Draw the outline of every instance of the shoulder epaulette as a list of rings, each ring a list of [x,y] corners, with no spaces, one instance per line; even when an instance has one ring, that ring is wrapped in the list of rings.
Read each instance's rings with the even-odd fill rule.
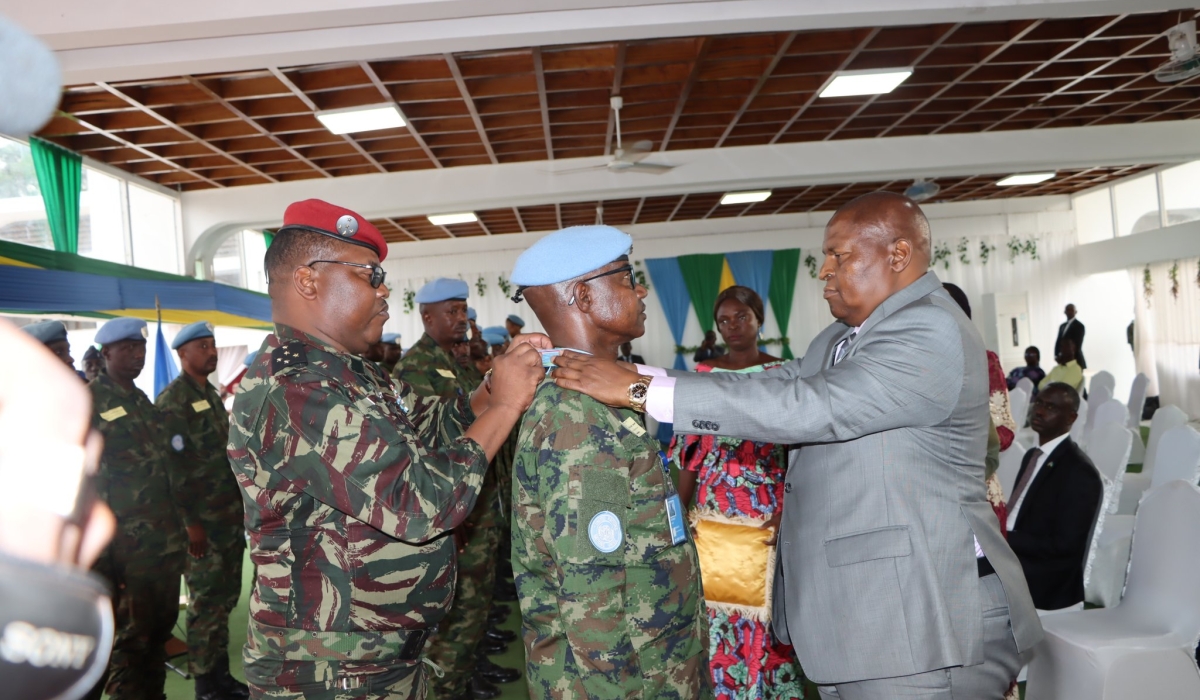
[[[282,345],[271,352],[271,370],[272,374],[276,374],[290,367],[301,366],[307,364],[307,358],[303,343],[298,342],[290,342]]]

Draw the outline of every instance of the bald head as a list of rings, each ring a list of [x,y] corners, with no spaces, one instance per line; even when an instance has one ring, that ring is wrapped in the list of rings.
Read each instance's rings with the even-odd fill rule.
[[[858,326],[888,297],[914,282],[927,272],[930,260],[930,232],[928,220],[915,202],[901,195],[879,191],[860,196],[839,208],[826,226],[824,245],[825,259],[818,276],[826,282],[824,294],[833,315],[849,325]]]

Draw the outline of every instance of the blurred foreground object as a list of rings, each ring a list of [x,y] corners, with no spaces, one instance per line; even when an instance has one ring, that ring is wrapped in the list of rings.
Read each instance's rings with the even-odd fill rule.
[[[24,137],[37,131],[51,118],[60,100],[62,84],[61,72],[53,52],[42,42],[0,16],[0,133],[18,137]]]

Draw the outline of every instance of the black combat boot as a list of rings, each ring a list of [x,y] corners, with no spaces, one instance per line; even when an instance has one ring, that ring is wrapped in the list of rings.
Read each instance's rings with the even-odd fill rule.
[[[243,700],[249,698],[249,693],[248,686],[242,683],[232,676],[229,670],[229,663],[227,657],[223,657],[219,662],[213,673],[218,676],[218,683],[226,696],[232,700]]]
[[[216,671],[203,674],[199,674],[195,676],[195,700],[229,700],[232,696],[228,695],[220,683],[220,676]]]
[[[491,683],[500,684],[504,684],[514,682],[521,678],[521,673],[516,669],[501,666],[491,661],[486,654],[480,653],[477,657],[477,662],[475,667],[476,675],[481,676]]]

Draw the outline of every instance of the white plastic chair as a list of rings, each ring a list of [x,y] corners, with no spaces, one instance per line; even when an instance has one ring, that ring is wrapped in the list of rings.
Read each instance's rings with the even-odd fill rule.
[[[1009,393],[1009,401],[1011,414],[1018,431],[1025,426],[1031,401],[1030,395],[1026,390],[1018,386]]]
[[[1020,467],[1027,450],[1020,442],[1015,439],[1008,449],[1000,453],[999,464],[996,474],[1006,499],[1012,494]]]
[[[1089,405],[1098,409],[1103,406],[1112,399],[1111,392],[1105,386],[1101,386],[1090,392],[1088,397]],[[1087,416],[1085,434],[1090,435],[1094,428],[1098,410],[1091,410]],[[1120,419],[1123,424],[1126,416],[1122,405],[1122,414]]]
[[[1069,432],[1072,440],[1082,447],[1086,446],[1087,439],[1088,435],[1086,427],[1089,410],[1089,402],[1085,399],[1081,398],[1076,420]]]
[[[1091,441],[1084,449],[1102,475],[1113,482],[1113,498],[1109,508],[1109,513],[1115,513],[1123,486],[1123,478],[1127,465],[1128,454],[1131,447],[1132,436],[1129,430],[1121,422],[1104,424],[1098,428]]]
[[[1115,393],[1115,377],[1107,371],[1101,370],[1092,376],[1088,383],[1089,398],[1099,390],[1103,388],[1107,390],[1109,398],[1113,397]]]
[[[1130,458],[1131,463],[1140,464],[1144,463],[1145,453],[1145,445],[1141,436],[1140,427],[1142,414],[1144,407],[1149,378],[1144,373],[1139,373],[1132,382],[1129,399],[1127,406],[1129,412],[1128,425],[1134,432],[1134,442]]]
[[[1150,488],[1156,463],[1159,444],[1165,434],[1175,428],[1187,424],[1188,419],[1185,413],[1173,405],[1159,407],[1152,419],[1141,474],[1126,474],[1124,494],[1118,506],[1118,513],[1132,515],[1136,510],[1138,502],[1145,491]]]
[[[1028,395],[1032,397],[1035,387],[1033,381],[1027,377],[1023,377],[1017,382],[1016,387],[1024,390]]]
[[[1110,430],[1119,430],[1129,432],[1125,424],[1126,408],[1119,400],[1110,399],[1102,404],[1097,402],[1090,402],[1093,409],[1089,411],[1089,419],[1092,423],[1092,428],[1089,432],[1089,441],[1096,435],[1103,431]]]
[[[1162,700],[1193,700],[1200,696],[1200,675],[1193,655],[1200,632],[1200,557],[1195,556],[1196,541],[1200,540],[1200,488],[1176,480],[1149,493],[1137,518],[1134,549],[1125,599],[1116,608],[1075,612],[1045,617],[1042,621],[1046,636],[1030,663],[1025,700],[1111,700],[1130,698]]]

